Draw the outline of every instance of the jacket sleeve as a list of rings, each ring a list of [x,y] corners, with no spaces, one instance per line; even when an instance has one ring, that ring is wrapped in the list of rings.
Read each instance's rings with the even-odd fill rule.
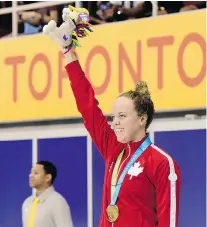
[[[84,120],[84,124],[92,139],[94,143],[95,143],[103,158],[106,160],[108,153],[108,146],[113,144],[116,140],[114,131],[113,131],[108,123],[107,118],[103,114],[101,110],[98,106],[99,104],[95,97],[94,91],[90,83],[85,76],[78,61],[73,61],[75,62],[70,63],[65,67],[69,77],[71,86],[76,102],[78,110],[81,114]]]
[[[161,161],[161,162],[158,166],[156,172],[155,182],[156,194],[156,205],[158,221],[158,227],[178,227],[179,202],[180,194],[180,171],[178,166],[169,156],[169,159],[166,158],[165,160]]]

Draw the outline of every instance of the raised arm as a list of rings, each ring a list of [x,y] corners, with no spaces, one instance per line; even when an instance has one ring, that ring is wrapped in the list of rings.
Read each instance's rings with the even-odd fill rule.
[[[43,33],[49,35],[53,41],[55,41],[60,47],[67,61],[66,69],[69,77],[72,90],[76,101],[77,107],[83,118],[85,126],[88,131],[101,154],[106,161],[109,150],[115,150],[113,149],[108,149],[109,145],[112,146],[116,145],[117,143],[116,137],[114,131],[110,127],[107,121],[107,119],[103,114],[101,110],[98,106],[98,102],[95,97],[94,91],[90,83],[87,79],[76,57],[74,50],[74,43],[77,40],[73,40],[73,32],[76,27],[74,21],[75,19],[72,20],[70,16],[72,15],[74,16],[68,8],[63,9],[63,17],[62,15],[64,21],[60,27],[57,27],[55,21],[50,21],[43,29]]]
[[[98,105],[99,104],[95,97],[94,91],[90,83],[87,79],[77,59],[75,54],[71,51],[66,54],[65,55],[68,64],[65,67],[69,77],[71,86],[76,102],[78,110],[81,114],[83,118],[85,126],[103,157],[105,160],[107,157],[108,145],[115,145],[117,142],[114,132],[111,128],[107,121],[107,118],[103,114],[101,110]]]

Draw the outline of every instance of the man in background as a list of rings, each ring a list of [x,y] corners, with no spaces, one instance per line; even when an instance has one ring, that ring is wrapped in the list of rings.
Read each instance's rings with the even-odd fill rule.
[[[31,196],[27,198],[24,202],[22,206],[22,215],[23,227],[73,227],[73,225],[69,206],[63,196],[56,192],[53,185],[57,175],[57,171],[55,166],[51,162],[45,161],[38,161],[32,169],[29,177],[30,187],[36,190],[35,196]]]

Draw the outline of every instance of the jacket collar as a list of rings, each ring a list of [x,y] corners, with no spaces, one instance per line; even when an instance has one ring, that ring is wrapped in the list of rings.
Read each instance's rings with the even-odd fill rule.
[[[130,147],[130,148],[133,154],[137,149],[149,135],[148,132],[145,137],[139,141],[135,142],[132,141],[124,144],[124,148],[127,149],[129,149],[129,145]]]
[[[50,196],[55,190],[53,186],[51,186],[49,187],[38,196],[39,201],[42,202],[48,198],[48,196]],[[35,195],[34,199],[37,198]]]

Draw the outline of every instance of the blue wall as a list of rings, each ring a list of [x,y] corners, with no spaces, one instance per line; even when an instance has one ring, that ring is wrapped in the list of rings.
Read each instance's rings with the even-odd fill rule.
[[[204,227],[206,210],[205,206],[206,196],[206,178],[205,171],[206,165],[205,130],[191,130],[187,131],[155,132],[155,143],[171,154],[178,163],[181,169],[182,177],[182,185],[180,210],[179,227]],[[75,227],[87,227],[87,141],[86,137],[72,137],[68,138],[58,138],[42,139],[38,140],[38,160],[50,160],[57,166],[58,172],[58,176],[55,185],[56,189],[64,195],[70,205]],[[0,199],[0,227],[22,227],[21,222],[21,206],[25,198],[31,194],[31,190],[28,185],[28,177],[32,164],[32,140],[26,140],[24,141],[0,141],[0,157],[1,163],[0,168],[1,176]],[[92,148],[93,160],[93,204],[94,208],[93,219],[94,227],[98,226],[99,217],[101,208],[101,203],[104,168],[104,163],[94,143]]]
[[[0,158],[1,162],[0,167],[1,179],[0,177],[1,182],[0,191],[0,227],[22,227],[21,220],[21,205],[25,198],[31,195],[31,190],[28,186],[29,181],[28,180],[29,175],[32,163],[32,140],[27,140],[25,141],[0,141]]]
[[[38,160],[48,160],[53,162],[57,166],[58,174],[55,184],[56,189],[66,198],[70,206],[74,225],[78,227],[87,227],[87,217],[87,142],[86,137],[73,137],[69,138],[64,138],[42,139],[38,140]],[[5,142],[0,141],[0,158],[1,162],[0,169],[1,174],[0,201],[0,227],[22,227],[21,216],[21,206],[25,198],[31,195],[31,191],[28,185],[28,179],[31,167],[32,167],[32,141],[11,141]]]

